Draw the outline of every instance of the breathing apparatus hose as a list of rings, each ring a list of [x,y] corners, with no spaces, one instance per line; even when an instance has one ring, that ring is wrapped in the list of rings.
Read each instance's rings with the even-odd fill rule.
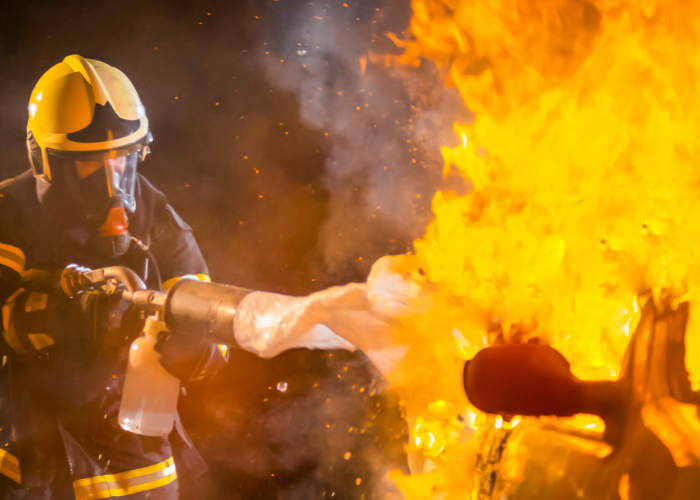
[[[140,240],[132,236],[131,240],[140,251],[145,255],[147,264],[144,273],[144,281],[148,280],[148,276],[150,269],[149,265],[152,267],[156,278],[157,286],[157,290],[162,290],[162,281],[161,276],[157,262],[154,256],[147,245]]]

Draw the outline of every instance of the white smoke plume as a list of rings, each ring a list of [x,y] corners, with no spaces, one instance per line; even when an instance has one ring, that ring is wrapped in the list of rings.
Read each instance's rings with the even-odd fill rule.
[[[391,31],[402,37],[410,16],[410,2],[389,2],[378,0],[345,3],[341,0],[324,2],[279,2],[271,0],[267,3],[266,27],[259,46],[261,59],[272,85],[295,93],[298,98],[302,120],[327,135],[325,185],[330,197],[328,213],[321,230],[318,251],[325,265],[321,270],[330,273],[351,269],[365,274],[374,260],[384,254],[408,251],[413,239],[420,236],[430,217],[430,200],[440,182],[441,160],[438,155],[441,143],[454,142],[451,135],[452,123],[459,112],[462,119],[467,112],[462,108],[454,91],[444,89],[438,71],[432,66],[415,69],[392,69],[371,61],[370,54],[399,53],[400,49],[385,35]]]

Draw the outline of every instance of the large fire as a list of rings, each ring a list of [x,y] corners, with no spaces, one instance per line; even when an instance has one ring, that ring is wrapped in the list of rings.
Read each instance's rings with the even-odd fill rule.
[[[407,499],[470,497],[488,460],[476,461],[477,449],[493,442],[492,429],[523,427],[527,421],[486,418],[467,406],[460,383],[460,366],[480,348],[493,343],[537,341],[554,346],[566,356],[574,374],[583,379],[615,379],[619,374],[623,353],[640,318],[640,295],[651,295],[655,301],[699,303],[700,263],[696,249],[700,240],[700,156],[696,143],[700,134],[700,3],[686,0],[412,0],[414,18],[399,63],[418,65],[427,60],[449,68],[448,84],[456,87],[476,117],[472,124],[454,124],[456,147],[443,147],[444,175],[465,178],[465,192],[437,192],[432,205],[435,217],[423,239],[415,242],[415,254],[393,264],[430,292],[413,298],[420,313],[405,315],[395,333],[397,344],[411,344],[406,361],[388,377],[403,399],[413,431],[410,448],[413,476],[393,475]],[[695,390],[700,386],[700,322],[691,316],[687,337],[687,365]],[[566,423],[572,427],[599,432],[602,422],[583,416]],[[500,475],[518,480],[517,456],[503,462]]]

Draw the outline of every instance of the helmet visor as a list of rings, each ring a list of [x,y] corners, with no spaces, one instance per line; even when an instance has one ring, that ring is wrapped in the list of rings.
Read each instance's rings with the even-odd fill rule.
[[[94,221],[104,221],[110,208],[121,205],[133,212],[135,208],[134,190],[136,177],[136,167],[142,151],[114,151],[97,154],[93,152],[88,155],[82,154],[69,157],[63,151],[56,155],[54,150],[47,150],[55,187],[65,191],[65,195],[71,198],[81,209],[86,219]]]

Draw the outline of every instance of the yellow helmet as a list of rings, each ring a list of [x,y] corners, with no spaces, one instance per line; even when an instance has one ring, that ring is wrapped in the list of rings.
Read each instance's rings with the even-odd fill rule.
[[[30,161],[34,175],[48,182],[52,180],[51,157],[92,160],[129,155],[138,151],[140,160],[148,153],[148,145],[152,140],[144,107],[132,83],[121,71],[100,61],[84,58],[78,55],[70,55],[47,71],[38,81],[31,94],[28,108],[27,143]]]
[[[137,163],[145,158],[152,138],[144,108],[133,85],[121,71],[102,62],[84,58],[78,55],[71,55],[47,71],[39,80],[32,92],[28,106],[27,145],[31,167],[36,178],[39,201],[55,214],[64,213],[74,223],[81,223],[94,230],[96,250],[113,257],[121,255],[128,250],[130,242],[126,210],[133,212],[137,209],[134,195]]]

